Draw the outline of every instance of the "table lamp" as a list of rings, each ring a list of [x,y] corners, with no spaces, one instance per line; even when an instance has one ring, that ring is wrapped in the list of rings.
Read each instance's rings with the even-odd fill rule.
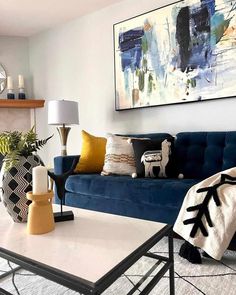
[[[48,124],[51,125],[61,125],[60,127],[56,127],[59,133],[61,142],[61,155],[66,157],[67,153],[67,147],[66,149],[68,135],[71,128],[65,126],[68,125],[79,124],[78,113],[78,103],[74,101],[64,100],[52,100],[48,102]]]

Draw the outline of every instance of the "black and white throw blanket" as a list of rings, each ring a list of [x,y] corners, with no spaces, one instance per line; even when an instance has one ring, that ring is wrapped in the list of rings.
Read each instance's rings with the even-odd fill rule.
[[[220,260],[228,246],[236,230],[236,168],[232,168],[216,174],[202,181],[191,188],[186,195],[180,211],[174,226],[173,230],[191,244],[204,250],[209,255],[215,259]]]

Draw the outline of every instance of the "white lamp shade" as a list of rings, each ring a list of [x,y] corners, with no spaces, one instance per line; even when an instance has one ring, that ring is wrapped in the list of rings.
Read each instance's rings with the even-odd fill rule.
[[[79,124],[78,111],[78,103],[73,101],[63,100],[52,100],[48,102],[48,124],[51,125],[61,125],[65,124],[66,125]]]

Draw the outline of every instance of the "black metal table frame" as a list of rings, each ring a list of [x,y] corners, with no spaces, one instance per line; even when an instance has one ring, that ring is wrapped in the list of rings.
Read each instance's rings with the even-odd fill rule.
[[[4,258],[17,264],[21,267],[25,269],[68,288],[86,295],[90,294],[99,295],[110,286],[128,269],[143,256],[149,257],[158,260],[146,273],[140,280],[126,295],[132,295],[161,263],[164,263],[160,270],[153,276],[151,280],[140,293],[140,295],[145,295],[150,293],[150,292],[169,269],[169,283],[170,295],[175,295],[174,286],[174,269],[173,246],[173,237],[172,226],[167,225],[148,240],[132,253],[128,256],[104,276],[95,283],[83,279],[41,263],[17,254],[2,248],[0,248],[0,257]],[[161,256],[153,253],[148,252],[151,248],[161,240],[164,236],[168,236],[168,257]],[[11,294],[7,292],[4,294]]]

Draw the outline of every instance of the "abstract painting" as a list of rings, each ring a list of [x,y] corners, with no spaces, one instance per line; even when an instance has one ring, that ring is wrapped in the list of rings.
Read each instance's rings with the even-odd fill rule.
[[[114,48],[115,72],[116,110],[121,110],[152,106],[225,98],[236,96],[236,0],[189,0],[179,2],[154,10],[114,25]]]

